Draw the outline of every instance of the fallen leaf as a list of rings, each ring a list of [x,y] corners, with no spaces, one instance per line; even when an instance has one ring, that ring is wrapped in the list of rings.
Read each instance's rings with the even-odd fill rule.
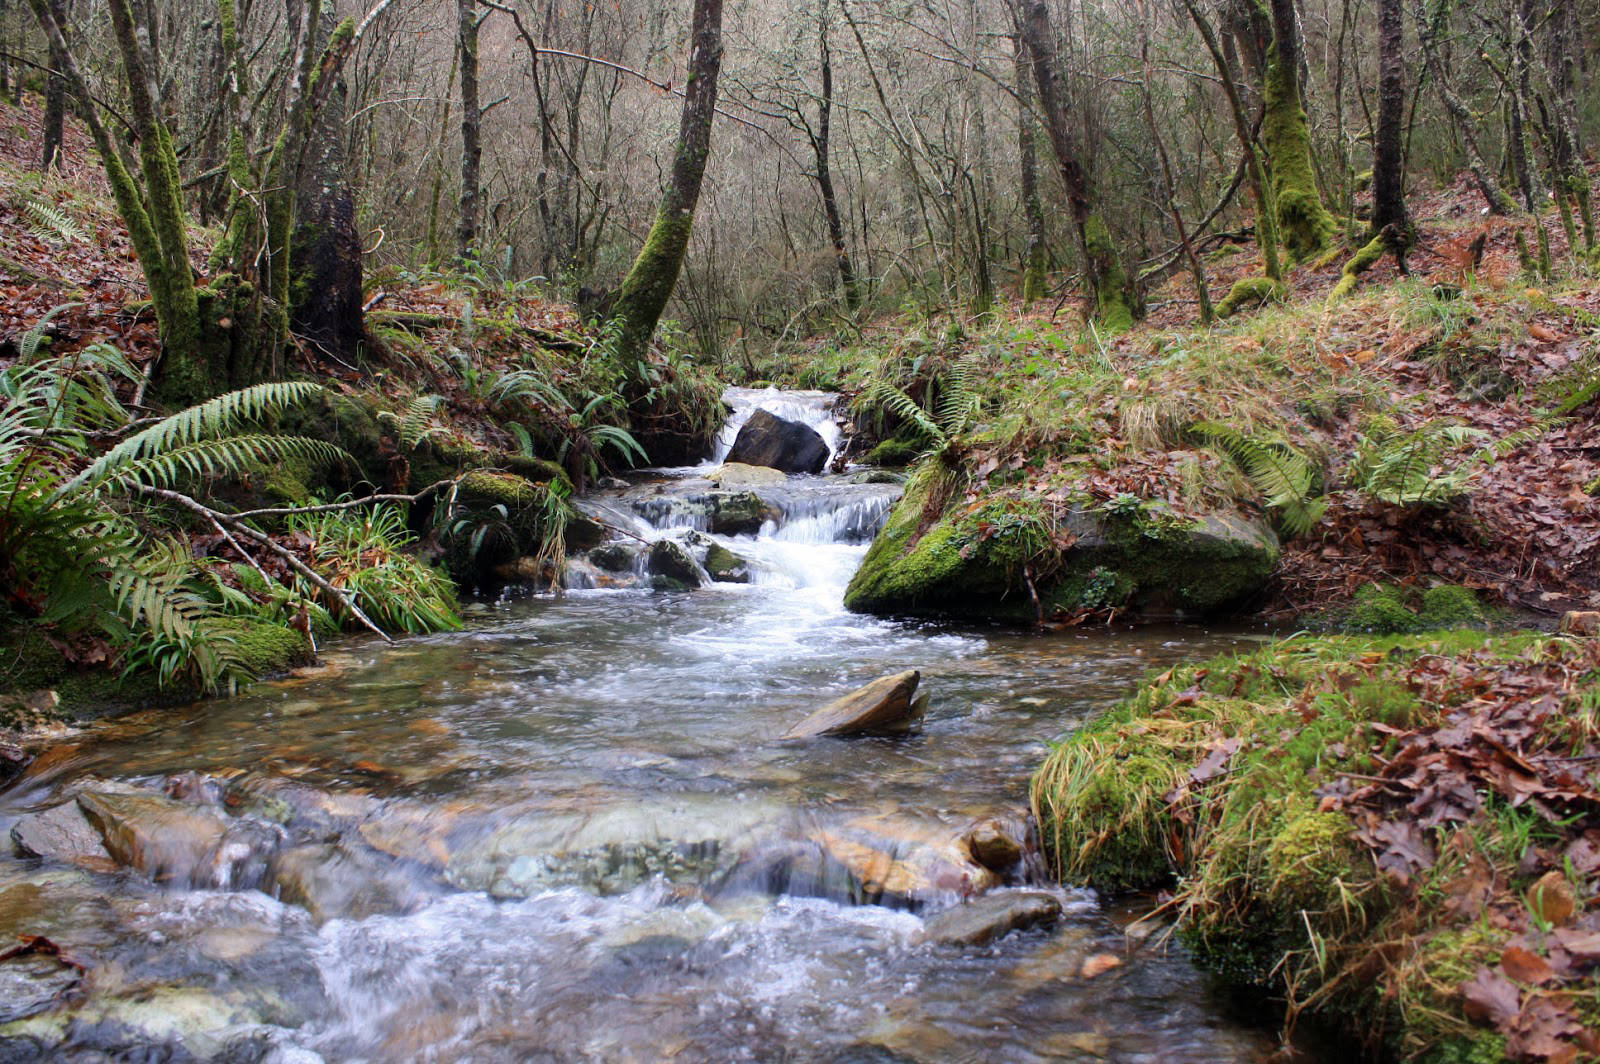
[[[1463,1011],[1474,1021],[1500,1027],[1509,1023],[1519,1012],[1520,994],[1516,987],[1503,976],[1481,965],[1474,978],[1461,986],[1464,1003]]]
[[[1103,953],[1091,956],[1085,959],[1080,971],[1080,977],[1087,979],[1093,978],[1121,965],[1122,961],[1116,954]]]
[[[1515,982],[1540,985],[1554,978],[1555,973],[1548,962],[1543,958],[1520,946],[1510,946],[1502,953],[1501,967],[1506,976]]]

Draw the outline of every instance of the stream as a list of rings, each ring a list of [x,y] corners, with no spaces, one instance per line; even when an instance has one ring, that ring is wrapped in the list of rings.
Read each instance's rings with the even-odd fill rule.
[[[50,944],[0,961],[0,1060],[428,1061],[1258,1061],[1276,1049],[1272,1018],[1234,1015],[1176,946],[1123,931],[1129,915],[1103,906],[1091,892],[1049,885],[1032,857],[1011,870],[1001,891],[1050,891],[1063,908],[1060,920],[975,946],[927,940],[927,921],[973,889],[963,833],[988,820],[1024,836],[1027,779],[1051,738],[1102,711],[1148,670],[1232,647],[1248,636],[1195,629],[1081,630],[1050,634],[894,622],[845,612],[842,591],[900,489],[856,475],[798,477],[754,489],[771,509],[757,533],[714,535],[701,507],[707,467],[643,473],[585,503],[636,546],[669,535],[692,547],[719,543],[746,563],[748,582],[654,591],[644,551],[625,565],[574,564],[571,591],[469,607],[468,631],[383,644],[351,640],[324,654],[322,665],[232,699],[136,714],[66,735],[0,796],[0,825],[17,843],[0,861],[0,941],[43,935]],[[892,738],[778,740],[813,709],[883,673],[918,668],[932,703],[920,729]],[[757,404],[815,425],[837,447],[825,395],[735,391],[732,431]]]

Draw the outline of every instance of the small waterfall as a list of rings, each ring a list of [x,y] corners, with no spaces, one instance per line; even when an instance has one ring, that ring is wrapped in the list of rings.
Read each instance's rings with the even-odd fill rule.
[[[817,432],[828,446],[830,460],[837,453],[843,433],[833,411],[838,397],[836,393],[817,391],[787,391],[776,389],[728,388],[722,396],[733,411],[716,438],[710,467],[721,464],[731,449],[740,430],[756,410],[763,409],[782,419],[806,424]]]

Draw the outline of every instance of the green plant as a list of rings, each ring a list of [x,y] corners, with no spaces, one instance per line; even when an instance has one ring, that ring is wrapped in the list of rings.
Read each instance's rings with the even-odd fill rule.
[[[407,405],[403,414],[386,411],[380,412],[378,416],[380,420],[394,427],[398,445],[403,453],[413,450],[426,440],[445,431],[435,420],[436,414],[443,401],[442,396],[427,394],[413,398]]]
[[[311,550],[328,582],[345,594],[381,627],[413,633],[455,630],[461,626],[452,587],[442,575],[405,551],[414,542],[400,509],[380,504],[373,508],[290,515],[287,520],[291,530],[304,533],[311,540]],[[338,620],[351,622],[343,603],[328,598],[322,588],[301,582],[298,589],[303,596],[319,601]]]
[[[77,222],[56,206],[30,198],[25,205],[26,212],[33,222],[28,231],[42,242],[54,244],[66,242],[85,242],[90,238]]]
[[[1304,454],[1281,441],[1264,441],[1217,422],[1198,422],[1189,430],[1198,440],[1215,447],[1238,467],[1265,498],[1266,504],[1277,512],[1280,529],[1289,537],[1303,535],[1316,526],[1326,509],[1327,501],[1319,496],[1320,474]]]
[[[1492,464],[1549,431],[1565,419],[1557,416],[1543,416],[1526,426],[1497,439],[1488,431],[1448,420],[1433,420],[1406,432],[1391,418],[1382,415],[1369,418],[1363,438],[1345,472],[1345,481],[1354,490],[1383,503],[1403,507],[1446,506],[1472,492],[1476,478]]]
[[[858,403],[864,407],[875,407],[899,419],[910,434],[927,443],[927,453],[947,451],[956,445],[961,436],[974,428],[983,410],[984,396],[978,384],[980,369],[972,356],[965,356],[949,366],[941,376],[936,399],[930,411],[901,388],[880,377],[870,383]]]

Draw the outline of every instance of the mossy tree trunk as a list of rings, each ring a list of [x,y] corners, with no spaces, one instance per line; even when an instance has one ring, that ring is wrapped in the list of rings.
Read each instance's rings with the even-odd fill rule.
[[[1034,96],[1025,43],[1019,34],[1014,39],[1015,79],[1018,103],[1018,142],[1020,189],[1026,225],[1026,241],[1023,264],[1022,300],[1025,307],[1045,295],[1048,258],[1045,240],[1045,220],[1038,186],[1037,169],[1037,125],[1034,114]]]
[[[457,0],[457,20],[462,149],[461,164],[461,185],[457,231],[457,257],[464,261],[478,252],[481,199],[480,179],[482,110],[479,103],[478,78],[479,71],[478,18],[476,0]]]
[[[342,77],[335,77],[325,104],[314,117],[300,169],[290,247],[290,322],[293,330],[322,353],[348,365],[356,361],[364,335],[362,320],[362,243],[356,223],[355,198],[346,176],[345,109],[347,91]],[[318,37],[324,43],[338,30],[332,7],[323,9]]]
[[[1282,239],[1293,262],[1301,262],[1329,248],[1337,226],[1323,204],[1316,183],[1310,132],[1301,90],[1299,34],[1293,0],[1269,0],[1273,30],[1273,44],[1264,82],[1264,113],[1262,136],[1271,164],[1277,225]]]
[[[679,133],[669,183],[647,239],[621,285],[613,308],[612,319],[619,322],[617,352],[630,378],[629,387],[638,388],[643,382],[639,371],[660,318],[672,294],[685,259],[708,156],[722,55],[722,0],[695,0],[691,28],[691,49]]]
[[[1030,56],[1043,117],[1067,195],[1084,262],[1094,319],[1111,331],[1123,331],[1144,315],[1143,301],[1133,280],[1124,268],[1110,232],[1096,204],[1093,188],[1067,105],[1067,98],[1046,0],[1015,0],[1017,25]]]

